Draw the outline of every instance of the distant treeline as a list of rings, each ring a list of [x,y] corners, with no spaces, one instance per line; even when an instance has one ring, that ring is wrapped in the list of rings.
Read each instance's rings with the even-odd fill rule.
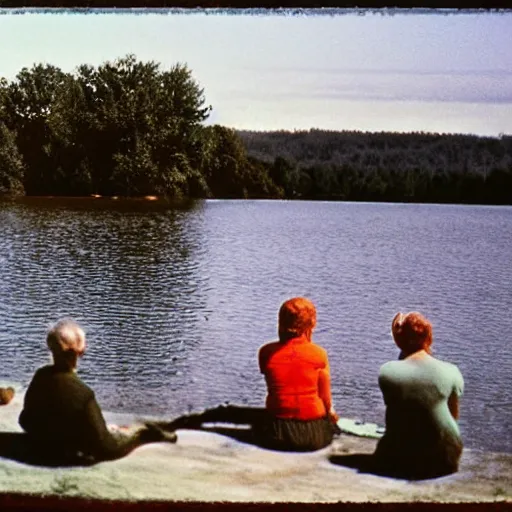
[[[512,136],[493,138],[452,135],[312,131],[292,132],[238,132],[218,125],[204,126],[212,107],[206,105],[203,91],[186,65],[176,64],[169,70],[162,70],[157,62],[139,62],[132,54],[98,66],[80,65],[74,73],[66,73],[54,66],[38,64],[29,69],[23,68],[12,82],[0,77],[0,194],[87,196],[94,195],[190,197],[195,198],[284,198],[512,204]]]
[[[462,135],[416,133],[407,134],[386,132],[380,133],[368,133],[353,131],[342,131],[311,130],[307,131],[288,131],[266,132],[238,131],[251,158],[267,163],[272,180],[285,191],[286,197],[298,197],[314,199],[329,199],[383,201],[473,203],[490,204],[512,204],[512,135],[503,135],[497,138]]]

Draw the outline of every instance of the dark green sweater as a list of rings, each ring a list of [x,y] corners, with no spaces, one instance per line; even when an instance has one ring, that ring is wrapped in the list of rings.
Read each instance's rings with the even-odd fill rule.
[[[19,418],[19,424],[29,435],[44,444],[47,449],[66,452],[81,453],[96,460],[117,458],[127,453],[140,444],[139,436],[125,437],[116,437],[109,432],[93,391],[72,371],[60,369],[52,365],[39,368],[33,378],[25,395],[24,406]]]

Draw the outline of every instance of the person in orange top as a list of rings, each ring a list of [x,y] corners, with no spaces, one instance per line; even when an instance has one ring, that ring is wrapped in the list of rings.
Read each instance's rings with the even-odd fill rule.
[[[316,310],[311,301],[300,296],[284,302],[279,311],[279,340],[263,345],[259,350],[258,356],[260,371],[264,374],[268,392],[265,408],[243,407],[231,405],[225,405],[207,410],[200,414],[185,415],[168,423],[162,421],[155,424],[160,428],[174,430],[182,428],[201,428],[202,423],[214,423],[218,422],[251,425],[252,442],[267,448],[288,451],[314,451],[328,446],[332,441],[335,434],[341,432],[336,424],[338,417],[334,410],[331,397],[329,364],[326,351],[311,340],[312,332],[316,325]]]
[[[332,405],[330,382],[330,372],[327,352],[312,341],[312,332],[316,325],[316,309],[311,301],[302,297],[296,297],[284,302],[279,311],[279,340],[262,346],[259,351],[259,361],[260,371],[264,374],[267,385],[266,409],[272,418],[264,427],[264,435],[276,444],[298,449],[319,449],[331,443],[334,434],[337,430],[336,425],[338,418]]]

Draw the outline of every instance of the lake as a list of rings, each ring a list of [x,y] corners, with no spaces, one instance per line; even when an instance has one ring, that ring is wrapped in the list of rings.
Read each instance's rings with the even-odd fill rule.
[[[308,296],[317,306],[318,322],[313,338],[329,352],[334,404],[339,415],[383,423],[385,411],[377,380],[380,365],[399,356],[390,333],[391,320],[397,311],[419,310],[434,323],[434,355],[458,365],[466,381],[459,424],[467,448],[512,452],[512,207],[326,202],[209,200],[171,206],[156,202],[79,199],[25,198],[0,202],[0,378],[28,384],[36,368],[49,361],[44,338],[48,326],[62,316],[71,316],[82,324],[88,335],[88,349],[80,364],[79,374],[94,390],[101,405],[105,410],[171,417],[226,402],[263,406],[266,389],[255,358],[260,344],[276,339],[277,313],[281,302],[293,296]]]

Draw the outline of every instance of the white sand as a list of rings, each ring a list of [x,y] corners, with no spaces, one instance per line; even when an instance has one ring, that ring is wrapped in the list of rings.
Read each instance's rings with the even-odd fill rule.
[[[206,432],[179,430],[177,444],[158,443],[141,447],[123,459],[101,463],[90,467],[52,468],[33,466],[0,457],[0,493],[10,492],[127,500],[186,500],[203,501],[298,502],[377,501],[381,502],[412,501],[512,501],[512,454],[488,453],[464,450],[459,473],[438,479],[412,482],[359,473],[355,470],[332,464],[327,458],[332,454],[371,453],[376,445],[375,440],[343,435],[328,448],[314,453],[296,454],[273,452],[242,443],[227,437]],[[17,420],[22,405],[23,391],[19,386],[15,386],[17,393],[10,405],[0,407],[0,432],[20,432]],[[128,424],[136,420],[132,416],[106,413],[106,421],[119,424]]]

